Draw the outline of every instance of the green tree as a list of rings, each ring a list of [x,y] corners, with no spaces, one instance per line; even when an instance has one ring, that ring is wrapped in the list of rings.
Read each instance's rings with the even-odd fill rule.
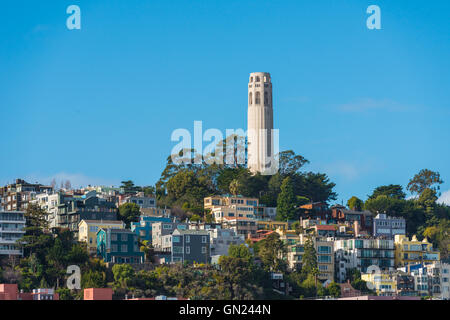
[[[317,283],[318,268],[317,259],[317,255],[315,247],[314,242],[311,236],[309,236],[305,242],[304,247],[304,253],[302,257],[302,265],[301,272],[304,278],[305,278],[309,275],[313,275],[316,282]]]
[[[128,264],[116,264],[112,267],[112,271],[114,276],[114,286],[117,288],[123,288],[125,289],[132,285],[135,278],[135,272],[133,268]]]
[[[310,162],[302,156],[300,155],[296,155],[292,150],[288,150],[286,151],[280,152],[279,157],[279,173],[283,176],[287,176],[298,172],[299,169],[306,164]]]
[[[374,213],[386,213],[390,215],[398,216],[401,215],[404,210],[407,201],[403,200],[389,197],[385,195],[380,195],[375,198],[369,199],[364,204],[365,209],[370,211]]]
[[[330,283],[327,288],[329,295],[334,296],[332,297],[339,298],[341,295],[341,290],[339,285],[333,281],[333,282]]]
[[[380,195],[384,195],[390,198],[401,199],[405,199],[406,195],[403,191],[403,189],[401,185],[397,185],[391,184],[390,185],[382,186],[377,187],[369,197],[368,199],[374,199],[378,197]]]
[[[107,273],[93,270],[87,270],[89,271],[82,273],[81,285],[83,289],[90,288],[102,288],[106,286],[106,274]]]
[[[281,187],[281,191],[278,197],[277,204],[277,220],[282,221],[291,220],[295,218],[295,214],[296,196],[295,198],[292,182],[290,177],[286,177],[283,181]]]
[[[131,222],[137,222],[139,221],[140,213],[140,208],[137,204],[133,203],[125,203],[119,206],[119,216],[118,218],[123,221],[126,225],[126,228],[130,228],[131,224]]]
[[[441,188],[438,186],[444,182],[440,177],[440,173],[436,172],[426,169],[422,169],[419,173],[414,176],[409,182],[407,186],[407,190],[414,194],[420,194],[426,189],[434,189],[432,190],[437,191]]]
[[[304,196],[309,199],[313,202],[325,202],[337,199],[337,194],[333,190],[336,184],[330,181],[326,174],[320,173],[307,172],[307,173],[298,174],[298,173],[291,175],[292,180],[293,178],[294,191],[296,195]]]
[[[353,196],[347,201],[347,205],[351,210],[360,211],[361,211],[364,205],[364,202],[360,199],[355,196]]]
[[[286,263],[284,259],[286,254],[287,250],[283,242],[280,238],[278,233],[271,233],[266,239],[259,241],[259,247],[258,254],[263,264],[266,271],[277,272],[284,272],[286,269]]]
[[[243,259],[246,263],[251,264],[253,261],[253,256],[248,247],[244,244],[236,245],[230,244],[228,251],[228,256],[232,257],[237,258]]]

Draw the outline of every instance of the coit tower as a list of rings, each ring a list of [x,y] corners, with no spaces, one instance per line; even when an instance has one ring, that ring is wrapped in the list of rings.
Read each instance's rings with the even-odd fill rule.
[[[250,74],[248,86],[248,131],[247,135],[248,139],[248,151],[247,166],[253,174],[257,172],[263,173],[271,167],[271,159],[273,159],[272,151],[273,145],[273,138],[272,134],[273,124],[272,88],[270,74],[265,72],[255,72]]]

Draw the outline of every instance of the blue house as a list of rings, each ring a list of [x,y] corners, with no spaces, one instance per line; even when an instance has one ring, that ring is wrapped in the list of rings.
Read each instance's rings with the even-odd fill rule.
[[[132,222],[131,225],[131,231],[135,233],[141,241],[148,240],[151,244],[152,238],[152,224],[158,222],[171,222],[172,220],[171,218],[165,217],[142,216],[141,216],[139,222]]]
[[[103,258],[104,262],[123,263],[144,263],[144,253],[139,250],[137,235],[133,232],[126,229],[105,229],[101,228],[97,233],[97,255]]]

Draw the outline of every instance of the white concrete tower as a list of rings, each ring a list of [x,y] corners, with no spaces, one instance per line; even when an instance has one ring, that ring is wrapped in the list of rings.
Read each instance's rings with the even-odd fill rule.
[[[267,169],[271,167],[273,142],[272,130],[273,126],[272,86],[270,74],[263,72],[255,72],[250,74],[248,89],[248,162],[247,166],[252,173],[260,172],[264,174]]]

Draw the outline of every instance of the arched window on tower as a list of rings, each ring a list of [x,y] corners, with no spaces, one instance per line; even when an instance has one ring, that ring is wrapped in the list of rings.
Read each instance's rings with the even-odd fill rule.
[[[264,93],[264,105],[268,105],[268,93],[266,90]]]
[[[249,104],[251,105],[253,100],[252,97],[252,92],[250,92],[249,95]]]
[[[256,76],[256,82],[260,82],[260,77],[258,76]]]
[[[255,99],[255,104],[260,104],[260,92],[256,92]]]
[[[250,77],[250,82],[253,82],[253,77]]]

